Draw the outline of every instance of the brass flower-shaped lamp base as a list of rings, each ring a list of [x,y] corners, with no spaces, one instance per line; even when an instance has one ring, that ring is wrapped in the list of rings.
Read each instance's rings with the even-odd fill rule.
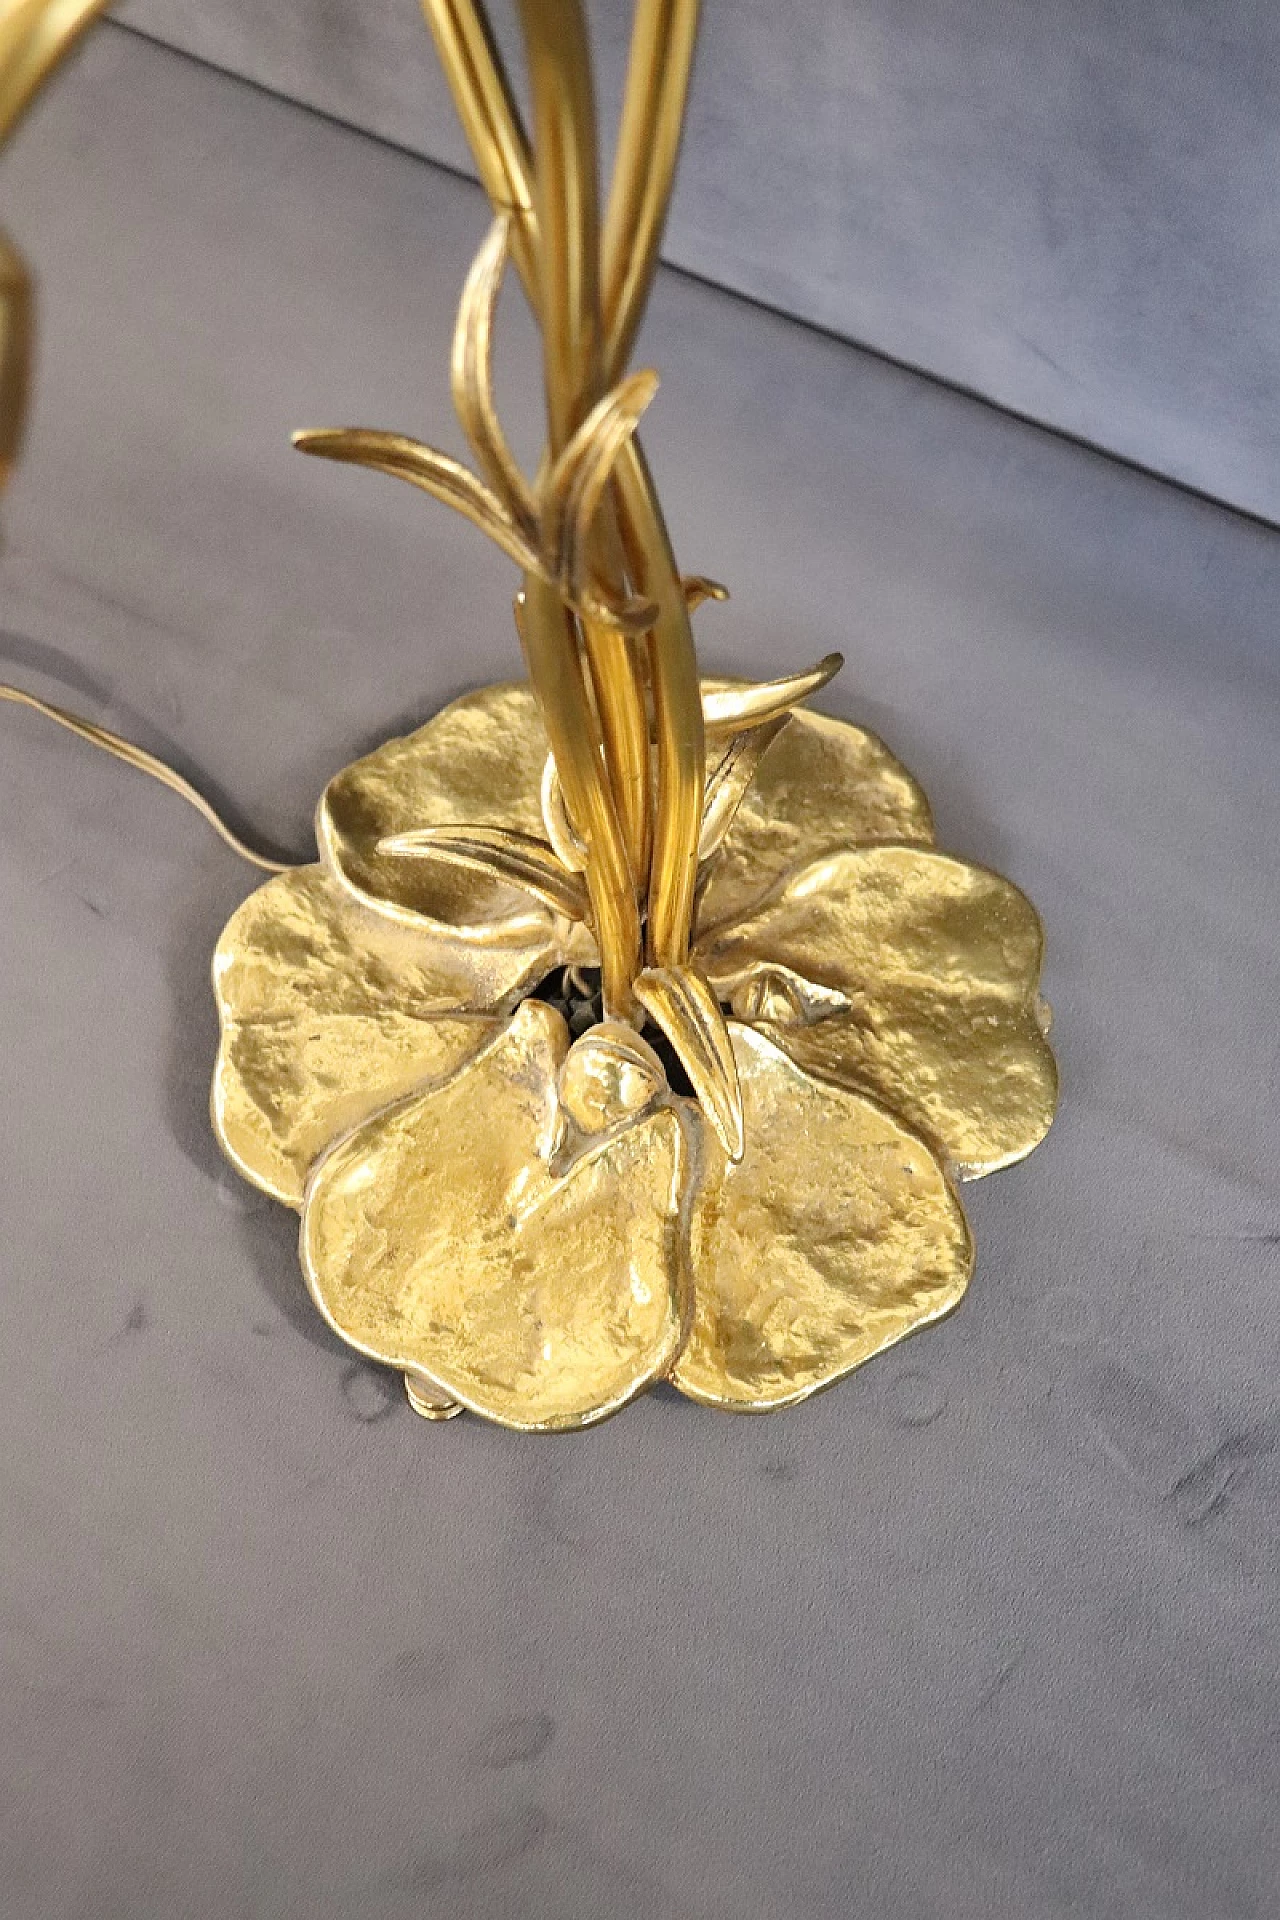
[[[451,392],[475,467],[398,433],[340,426],[295,435],[302,450],[401,479],[462,513],[520,567],[515,616],[530,683],[482,688],[337,775],[317,810],[318,863],[290,869],[246,846],[181,774],[108,730],[3,682],[0,699],[33,708],[186,797],[238,853],[274,875],[230,919],[214,957],[221,1035],[211,1106],[220,1143],[246,1179],[302,1213],[301,1262],[319,1312],[357,1350],[402,1372],[413,1408],[436,1421],[468,1409],[513,1428],[558,1431],[593,1425],[663,1378],[703,1404],[754,1412],[796,1403],[951,1309],[967,1287],[974,1251],[955,1185],[1020,1160],[1049,1128],[1057,1090],[1039,981],[1041,926],[1024,896],[998,876],[937,851],[925,796],[879,740],[853,726],[799,710],[839,669],[840,656],[765,685],[700,681],[689,616],[724,588],[680,573],[638,432],[658,377],[626,370],[657,261],[693,56],[698,0],[638,0],[610,185],[601,195],[588,23],[580,0],[519,0],[532,121],[526,129],[480,0],[422,0],[495,219],[465,282],[452,349]],[[524,474],[499,421],[491,366],[499,289],[511,262],[542,337],[548,439],[534,477]],[[0,0],[0,139],[103,1]],[[0,485],[20,438],[31,304],[25,269],[0,235]]]
[[[249,1181],[302,1212],[302,1267],[319,1312],[361,1354],[403,1371],[411,1404],[433,1419],[467,1408],[515,1429],[563,1431],[599,1422],[660,1379],[705,1404],[753,1412],[798,1402],[956,1306],[970,1278],[974,1249],[955,1186],[1027,1155],[1051,1124],[1057,1085],[1038,988],[1042,933],[1033,908],[1008,881],[936,850],[928,806],[917,784],[873,735],[825,716],[794,712],[764,753],[722,839],[701,861],[691,964],[723,1010],[740,1101],[740,1139],[728,1141],[696,1093],[696,1048],[673,1053],[662,1027],[598,1019],[576,1038],[565,1018],[564,986],[600,963],[576,873],[555,851],[564,834],[542,724],[528,688],[501,684],[458,699],[414,735],[391,741],[332,780],[317,812],[321,863],[270,879],[230,919],[213,962],[222,1033],[213,1094],[214,1124],[226,1153]],[[705,682],[707,712],[734,690]],[[646,992],[637,992],[662,1014],[662,978]]]

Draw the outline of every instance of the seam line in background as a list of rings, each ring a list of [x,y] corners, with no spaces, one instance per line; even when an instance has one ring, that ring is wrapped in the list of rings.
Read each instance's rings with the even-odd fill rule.
[[[977,388],[826,325],[794,313],[759,296],[729,285],[691,268],[663,258],[662,269],[741,304],[844,346],[985,408],[1002,417],[1022,424],[1273,534],[1280,533],[1280,523],[1261,511],[1226,500],[1191,482],[985,394]],[[477,175],[351,120],[338,113],[285,92],[279,88],[168,41],[152,31],[108,15],[99,23],[236,83],[479,189]]]

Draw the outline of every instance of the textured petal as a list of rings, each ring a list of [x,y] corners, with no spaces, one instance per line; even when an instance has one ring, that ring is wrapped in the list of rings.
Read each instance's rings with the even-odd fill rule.
[[[383,1363],[426,1373],[447,1396],[505,1425],[530,1431],[584,1427],[615,1411],[669,1368],[686,1330],[685,1222],[682,1213],[686,1158],[680,1119],[668,1101],[595,1140],[570,1139],[556,1084],[569,1045],[561,1016],[537,1001],[526,1001],[497,1041],[440,1089],[387,1110],[339,1144],[315,1169],[304,1206],[302,1254],[310,1288],[327,1321],[354,1347]]]
[[[694,1330],[671,1375],[682,1392],[705,1403],[742,1411],[763,1411],[800,1401],[955,1306],[966,1288],[973,1261],[972,1245],[959,1200],[926,1145],[870,1100],[807,1075],[760,1033],[736,1023],[731,1026],[744,1102],[746,1149],[742,1162],[730,1164],[708,1136],[708,1168],[694,1203],[691,1228],[695,1303]]]
[[[381,839],[436,826],[480,826],[545,837],[540,800],[541,779],[548,746],[531,690],[525,684],[503,683],[474,690],[451,703],[413,734],[388,741],[338,774],[327,786],[317,815],[317,837],[323,860],[358,898],[410,922],[440,923],[467,932],[486,944],[498,938],[523,944],[540,921],[526,894],[497,880],[480,880],[444,863],[377,853]]]
[[[249,897],[228,922],[215,951],[213,977],[222,1030],[212,1101],[215,1129],[226,1152],[248,1179],[290,1205],[299,1205],[311,1162],[338,1136],[406,1092],[450,1073],[497,1032],[500,1022],[493,1011],[555,964],[542,945],[485,950],[425,937],[358,905],[316,865],[275,877]]]
[[[748,1017],[757,1017],[774,965],[845,997],[848,1008],[805,1023],[759,1022],[806,1069],[868,1092],[925,1137],[962,1177],[974,1177],[1020,1160],[1038,1144],[1051,1124],[1057,1097],[1056,1066],[1043,1031],[1038,985],[1043,939],[1036,911],[1015,886],[989,871],[932,850],[888,846],[857,849],[814,864],[786,880],[754,914],[712,933],[702,958],[717,991]]]
[[[805,711],[796,713],[769,747],[711,867],[699,910],[699,925],[706,929],[748,910],[790,871],[823,855],[860,843],[892,841],[930,844],[933,837],[930,809],[920,786],[874,735],[843,721]],[[708,681],[707,688],[732,684]]]

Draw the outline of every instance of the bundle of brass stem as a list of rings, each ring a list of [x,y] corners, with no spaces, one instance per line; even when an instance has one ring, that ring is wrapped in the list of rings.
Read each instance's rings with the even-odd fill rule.
[[[533,141],[524,129],[483,8],[467,0],[422,1],[482,181],[497,212],[511,216],[511,252],[543,336],[549,459],[554,459],[627,364],[651,285],[672,187],[696,35],[698,0],[638,0],[613,181],[601,218],[595,108],[587,28],[580,0],[521,0],[519,12],[527,47]],[[654,607],[652,624],[640,639],[572,609],[551,583],[530,573],[523,583],[519,622],[527,663],[570,814],[587,848],[586,875],[609,1012],[626,1017],[634,1007],[632,983],[644,966],[679,967],[688,954],[704,796],[705,747],[699,682],[686,596],[644,454],[634,435],[620,449],[592,533],[592,570],[622,600],[630,589]]]

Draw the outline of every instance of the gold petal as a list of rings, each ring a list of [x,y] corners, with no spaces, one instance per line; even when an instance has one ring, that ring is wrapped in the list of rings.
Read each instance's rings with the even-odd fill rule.
[[[746,912],[792,869],[853,844],[890,841],[930,845],[934,834],[928,803],[919,785],[875,736],[847,722],[799,710],[768,748],[719,850],[712,860],[698,912],[699,926],[705,929]],[[740,683],[706,680],[704,689],[714,691]],[[710,777],[721,756],[718,749],[707,769]]]
[[[287,1204],[299,1206],[310,1165],[335,1138],[405,1093],[449,1074],[500,1030],[498,1016],[485,1012],[541,976],[550,962],[541,946],[484,950],[427,939],[359,906],[316,865],[275,877],[250,896],[230,919],[214,951],[213,978],[222,1031],[212,1097],[214,1128],[227,1155],[248,1179]]]
[[[802,1400],[957,1305],[974,1264],[972,1243],[958,1198],[925,1145],[873,1102],[857,1094],[809,1077],[763,1035],[735,1022],[731,1027],[745,1109],[746,1154],[733,1165],[707,1140],[710,1165],[694,1202],[691,1238],[696,1306],[693,1330],[671,1376],[682,1392],[706,1404],[741,1411],[766,1411]]]
[[[961,1177],[976,1177],[1022,1159],[1044,1137],[1053,1117],[1058,1090],[1054,1059],[1042,1029],[1037,991],[1043,944],[1041,924],[1030,902],[1011,883],[984,869],[929,849],[866,846],[816,863],[791,877],[751,916],[712,935],[704,961],[718,991],[745,1012],[753,980],[772,966],[785,967],[847,1000],[849,1010],[805,1023],[771,1025],[768,1030],[804,1068],[870,1093],[926,1138]]]
[[[668,1370],[687,1329],[683,1202],[687,1162],[680,1119],[665,1101],[565,1158],[567,1133],[556,1084],[569,1047],[566,1024],[549,1006],[526,1000],[498,1040],[443,1087],[383,1112],[335,1147],[313,1172],[304,1208],[301,1252],[308,1283],[325,1318],[345,1340],[377,1361],[428,1375],[441,1394],[507,1426],[528,1430],[566,1430],[588,1426],[614,1412]]]
[[[528,943],[548,918],[521,890],[442,863],[378,854],[380,840],[438,825],[486,825],[542,838],[540,783],[548,742],[529,686],[518,683],[499,683],[462,695],[410,736],[391,739],[338,774],[326,789],[317,814],[317,839],[325,863],[358,898],[411,924],[450,928],[481,942]]]

